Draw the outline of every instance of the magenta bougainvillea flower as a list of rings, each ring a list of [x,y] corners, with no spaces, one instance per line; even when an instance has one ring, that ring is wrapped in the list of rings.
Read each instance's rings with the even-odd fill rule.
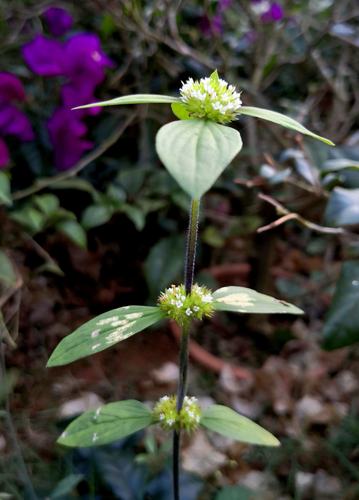
[[[9,162],[9,152],[6,144],[3,139],[3,136],[12,135],[23,141],[29,141],[33,140],[34,136],[30,122],[24,113],[13,104],[14,101],[23,101],[25,98],[25,92],[21,81],[14,75],[10,73],[2,72],[0,74],[0,168],[5,167]]]
[[[73,23],[73,19],[71,15],[68,11],[63,8],[59,7],[50,7],[42,14],[45,20],[49,30],[52,35],[57,36],[61,36],[65,34],[72,27]]]
[[[56,167],[61,170],[71,168],[81,157],[84,152],[90,148],[92,144],[84,138],[87,132],[87,128],[81,120],[88,115],[94,115],[100,112],[101,108],[97,108],[82,110],[76,113],[69,111],[73,107],[78,106],[95,100],[94,94],[97,86],[105,79],[105,69],[114,65],[110,58],[102,51],[100,40],[96,34],[88,33],[79,33],[69,37],[66,41],[62,42],[38,35],[23,47],[22,51],[25,61],[34,73],[44,77],[60,76],[65,79],[60,91],[62,104],[54,113],[48,124],[50,139],[54,148]]]
[[[22,47],[22,54],[25,61],[31,70],[38,75],[47,77],[54,76],[58,76],[63,74],[63,60],[64,54],[62,45],[59,41],[51,39],[42,35],[36,35],[34,39]]]
[[[267,23],[272,22],[278,22],[283,18],[284,14],[282,6],[276,2],[271,2],[267,0],[251,0],[251,7],[254,13],[259,16],[262,21]]]
[[[68,109],[62,108],[58,108],[51,117],[48,123],[48,128],[51,141],[54,147],[55,155],[55,164],[59,170],[65,170],[71,167],[80,159],[84,152],[92,147],[92,143],[86,140],[84,136],[87,134],[87,127],[75,113]]]

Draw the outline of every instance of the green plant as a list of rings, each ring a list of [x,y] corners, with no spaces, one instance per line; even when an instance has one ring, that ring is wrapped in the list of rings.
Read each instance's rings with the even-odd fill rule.
[[[301,314],[301,310],[287,302],[264,295],[248,288],[228,286],[214,292],[194,283],[194,272],[196,253],[200,199],[211,187],[225,168],[242,148],[242,140],[238,131],[225,125],[241,115],[248,115],[270,121],[333,145],[330,141],[313,133],[294,120],[276,112],[258,108],[242,106],[239,92],[220,79],[216,70],[210,77],[195,81],[190,79],[181,87],[181,98],[156,95],[132,95],[80,107],[152,103],[171,104],[173,112],[180,119],[162,127],[157,134],[156,147],[158,154],[168,171],[191,198],[190,215],[185,262],[184,284],[171,287],[161,293],[157,306],[127,306],[109,311],[91,320],[61,341],[49,359],[48,366],[60,366],[101,351],[125,339],[166,318],[176,321],[182,329],[180,352],[180,377],[177,396],[163,396],[152,411],[139,401],[131,400],[111,403],[85,413],[73,421],[59,438],[58,442],[66,446],[94,446],[111,442],[154,424],[159,424],[166,430],[173,431],[173,458],[174,498],[179,500],[179,455],[181,431],[192,432],[199,426],[243,442],[267,446],[279,446],[279,441],[273,435],[249,419],[222,405],[214,405],[203,411],[198,405],[196,398],[187,396],[188,344],[192,324],[219,311],[242,313],[268,314],[272,313]]]

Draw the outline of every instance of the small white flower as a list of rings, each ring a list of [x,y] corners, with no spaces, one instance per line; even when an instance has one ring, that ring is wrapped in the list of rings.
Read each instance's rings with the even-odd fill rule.
[[[206,294],[208,295],[204,295],[202,298],[202,301],[205,303],[211,303],[213,300],[212,296],[210,294]]]
[[[193,314],[191,309],[189,308],[187,308],[185,312],[185,313],[187,316],[191,316]]]
[[[168,401],[170,399],[169,396],[165,395],[166,396],[162,396],[160,399],[161,402]]]
[[[197,312],[201,309],[197,306],[194,306],[193,308],[194,312]]]

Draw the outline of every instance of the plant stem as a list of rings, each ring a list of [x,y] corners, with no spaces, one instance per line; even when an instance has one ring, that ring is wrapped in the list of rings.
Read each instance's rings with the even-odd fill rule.
[[[196,253],[198,229],[199,211],[200,201],[193,199],[191,205],[187,239],[185,267],[184,279],[186,295],[191,293],[193,283]],[[189,324],[182,326],[182,332],[180,346],[180,357],[179,380],[177,395],[177,412],[179,412],[182,408],[187,386],[188,362]],[[180,500],[179,487],[179,463],[181,438],[181,434],[180,430],[175,430],[173,436],[173,484],[174,500]]]

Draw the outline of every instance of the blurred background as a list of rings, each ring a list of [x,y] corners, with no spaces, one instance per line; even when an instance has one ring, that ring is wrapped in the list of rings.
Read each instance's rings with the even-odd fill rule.
[[[241,90],[244,104],[280,110],[338,144],[335,149],[248,116],[233,124],[243,136],[244,148],[203,201],[196,280],[209,286],[244,285],[287,300],[306,310],[304,317],[218,315],[198,328],[191,345],[190,395],[199,395],[200,403],[221,402],[256,420],[282,440],[279,450],[250,447],[200,432],[184,443],[182,487],[184,499],[334,500],[359,498],[359,419],[358,415],[359,329],[359,93],[358,88],[359,6],[355,0],[232,1],[100,0],[52,2],[33,0],[0,1],[1,58],[0,87],[0,326],[1,332],[0,499],[170,499],[170,440],[156,429],[102,448],[67,450],[55,444],[57,436],[74,415],[105,402],[129,398],[150,402],[177,389],[177,331],[165,324],[134,337],[108,351],[62,368],[45,369],[47,358],[59,341],[83,322],[111,308],[129,304],[153,304],[161,289],[182,279],[184,239],[189,201],[161,165],[155,153],[154,138],[160,126],[174,119],[169,106],[153,105],[70,111],[72,106],[133,93],[177,94],[182,80],[204,77],[217,68],[221,76]]]

